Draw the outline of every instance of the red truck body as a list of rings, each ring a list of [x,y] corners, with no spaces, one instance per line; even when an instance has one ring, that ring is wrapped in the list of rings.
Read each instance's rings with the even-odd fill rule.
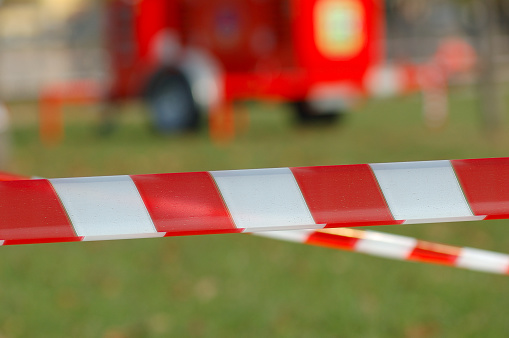
[[[173,95],[165,94],[177,83],[189,85],[193,102],[203,110],[213,111],[234,101],[247,99],[276,100],[293,103],[300,115],[332,116],[350,109],[351,101],[369,93],[368,73],[383,62],[384,46],[383,9],[381,0],[144,0],[133,1],[113,0],[108,2],[107,28],[107,48],[110,54],[112,78],[109,93],[109,100],[118,100],[158,92],[151,96],[152,108],[161,119],[158,123],[173,123],[170,116],[184,115],[178,112],[164,113],[171,106],[190,106],[177,98],[186,96],[183,91]],[[163,77],[175,76],[175,70],[185,77],[169,84]],[[155,89],[164,85],[167,89]]]
[[[134,96],[142,92],[149,78],[165,61],[158,57],[157,50],[163,32],[170,33],[181,48],[172,52],[181,55],[186,48],[196,48],[207,51],[217,62],[220,68],[224,99],[229,100],[248,98],[278,98],[286,100],[303,100],[318,86],[344,87],[365,94],[365,77],[369,69],[382,61],[383,49],[383,12],[380,0],[240,0],[152,0],[130,1],[110,1],[108,15],[109,30],[108,49],[110,53],[113,77],[111,95],[120,98]],[[175,60],[180,55],[172,55]]]

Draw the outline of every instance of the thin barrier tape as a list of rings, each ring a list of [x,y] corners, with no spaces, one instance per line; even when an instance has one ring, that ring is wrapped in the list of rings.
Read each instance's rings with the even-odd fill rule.
[[[500,274],[509,274],[509,255],[488,251],[470,248],[464,248],[418,240],[414,238],[371,231],[365,231],[342,228],[315,230],[294,230],[263,232],[254,233],[253,235],[288,241],[349,251],[359,252],[375,256],[400,260],[404,260],[446,265],[478,271]],[[26,180],[30,178],[17,175],[0,172],[0,181],[17,180]],[[15,241],[6,241],[0,240],[0,245],[19,244]],[[154,233],[144,237],[161,237],[161,233]],[[92,240],[94,238],[83,236],[81,240]],[[123,238],[134,238],[127,235]],[[103,235],[103,239],[107,239],[107,235]],[[120,175],[119,180],[122,180]]]
[[[187,173],[76,178],[42,179],[0,182],[0,238],[6,244],[135,238],[203,234],[315,229],[379,225],[509,218],[509,158],[397,163],[222,171]]]
[[[414,238],[371,231],[365,231],[343,228],[335,229],[279,231],[258,233],[255,235],[286,241],[313,245],[348,251],[359,252],[375,256],[399,260],[403,260],[445,265],[472,270],[500,274],[509,274],[509,255],[488,251],[464,247],[459,247],[418,240]]]

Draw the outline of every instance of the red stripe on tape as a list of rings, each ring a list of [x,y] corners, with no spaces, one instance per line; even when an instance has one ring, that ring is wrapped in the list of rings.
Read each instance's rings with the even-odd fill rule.
[[[329,227],[336,227],[353,225],[358,226],[364,225],[401,224],[402,221],[395,221],[381,192],[375,177],[369,165],[348,165],[342,166],[307,167],[291,168],[316,223],[327,223]]]
[[[475,215],[488,215],[485,219],[496,219],[509,218],[508,208],[509,202],[509,158],[495,158],[493,159],[453,160],[451,162],[468,201],[472,210]]]
[[[64,237],[60,238],[52,238],[30,239],[7,240],[4,241],[3,245],[12,245],[33,244],[53,243],[70,242],[76,242],[80,241],[84,238],[82,237]]]
[[[157,230],[161,232],[168,232],[167,236],[182,234],[195,234],[198,230],[200,233],[239,232],[243,229],[236,228],[210,174],[206,172],[192,173],[163,174],[155,175],[135,175],[131,176],[138,189]]]
[[[77,238],[73,228],[62,205],[50,183],[46,180],[22,180],[20,181],[6,181],[0,183],[0,213],[2,216],[0,219],[0,239],[7,240],[16,240],[50,238]]]
[[[239,233],[243,230],[241,229],[237,229],[233,231],[231,230],[214,230],[194,231],[182,231],[168,232],[164,237],[184,236],[195,235],[205,235],[224,234],[235,233]]]
[[[419,241],[414,249],[409,256],[407,260],[412,260],[416,261],[449,265],[454,265],[461,251],[461,248],[458,248],[440,244],[422,241]]]
[[[354,250],[356,244],[359,240],[359,238],[347,236],[340,235],[333,233],[329,233],[317,231],[311,234],[308,238],[305,243],[308,244],[326,247],[331,248],[347,250]]]

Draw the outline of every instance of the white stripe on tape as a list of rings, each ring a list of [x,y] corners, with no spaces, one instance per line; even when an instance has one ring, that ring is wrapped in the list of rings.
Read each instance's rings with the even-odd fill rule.
[[[463,248],[456,263],[457,266],[459,267],[478,270],[489,272],[501,273],[503,274],[507,272],[509,268],[509,256],[504,254],[486,251],[477,249],[469,248]]]
[[[164,237],[166,234],[166,232],[159,232],[155,233],[151,233],[135,234],[117,235],[95,236],[84,236],[82,240],[83,241],[97,241],[112,240],[133,239],[151,238],[155,238]]]
[[[78,236],[119,236],[133,234],[153,233],[157,232],[135,185],[129,176],[112,176],[108,177],[76,178],[49,179],[63,204]]]
[[[427,162],[417,162],[374,164],[370,164],[373,170],[395,220],[407,220],[410,224],[413,220],[428,221],[457,217],[472,217],[473,215],[465,198],[449,161],[431,161]]]
[[[293,242],[304,243],[306,242],[308,238],[315,231],[309,230],[311,231],[305,230],[288,230],[286,231],[280,231],[260,232],[256,232],[256,235],[259,236],[275,239]]]
[[[305,202],[299,187],[290,169],[286,168],[271,169],[238,170],[228,171],[216,171],[210,172],[214,178],[237,227],[244,228],[246,232],[278,229],[317,228],[324,227],[316,225]]]
[[[417,244],[417,240],[413,238],[388,234],[375,232],[365,231],[363,238],[356,243],[355,250],[359,252],[391,258],[402,259],[406,259],[410,254],[416,245]]]

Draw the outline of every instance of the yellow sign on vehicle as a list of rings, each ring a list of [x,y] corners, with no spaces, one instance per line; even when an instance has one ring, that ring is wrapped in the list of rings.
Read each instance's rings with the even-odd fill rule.
[[[320,53],[329,58],[348,58],[356,56],[361,51],[366,39],[363,24],[365,20],[365,14],[364,9],[358,0],[318,0],[315,6],[314,11],[315,42]]]

